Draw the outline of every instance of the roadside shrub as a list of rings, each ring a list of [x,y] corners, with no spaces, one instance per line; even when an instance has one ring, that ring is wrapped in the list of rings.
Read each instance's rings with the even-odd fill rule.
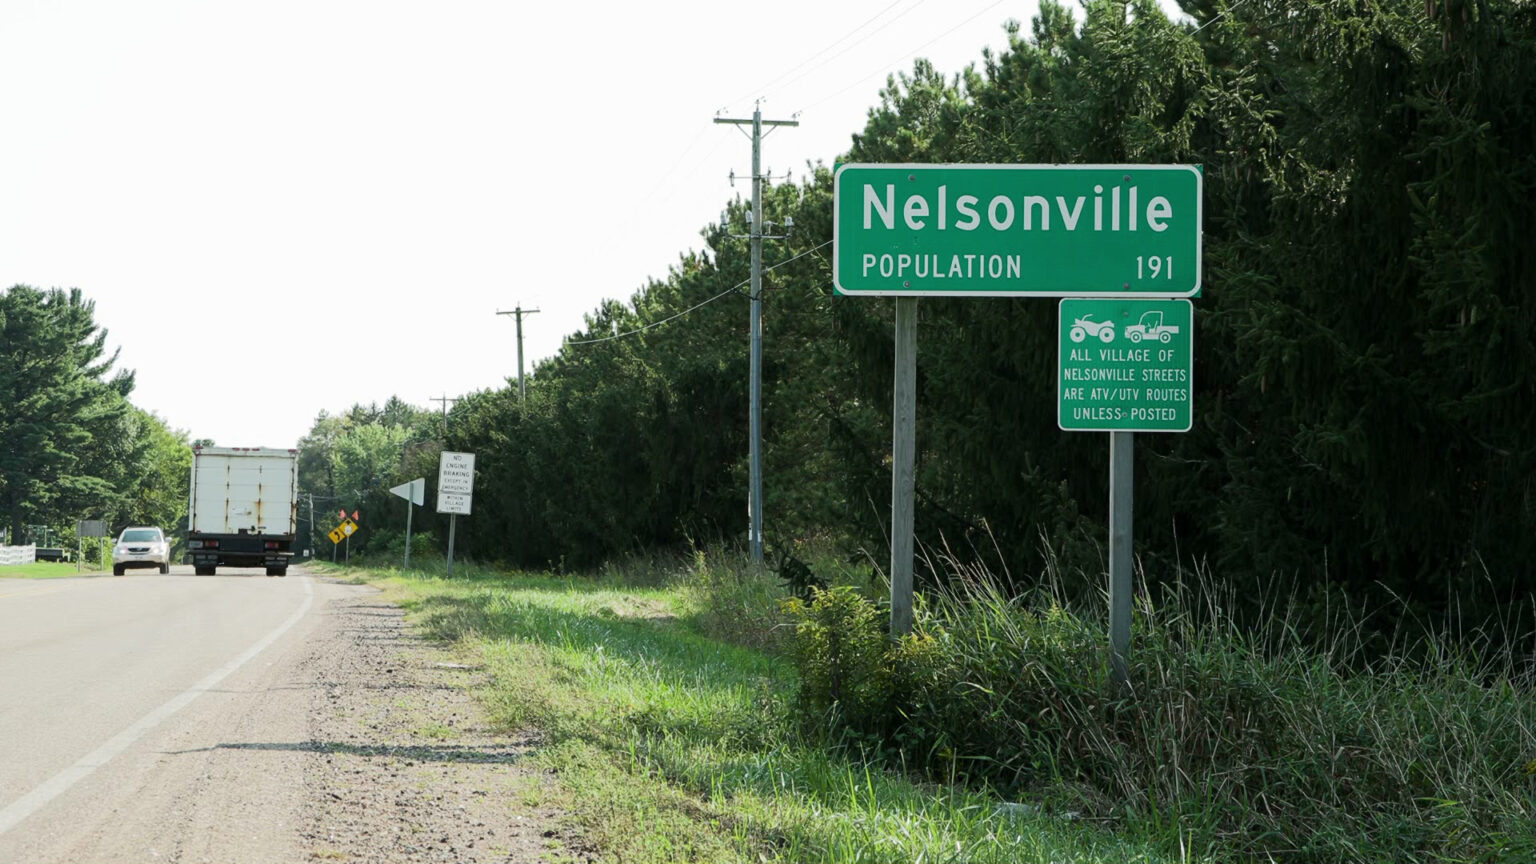
[[[1358,624],[1337,621],[1333,642],[1304,646],[1281,614],[1266,632],[1245,632],[1226,613],[1230,606],[1208,579],[1195,588],[1176,586],[1157,607],[1143,594],[1136,610],[1131,661],[1132,694],[1124,697],[1108,681],[1105,610],[1070,608],[1056,591],[1009,597],[985,573],[955,572],[944,591],[920,601],[914,636],[887,640],[877,606],[845,589],[814,593],[811,602],[786,602],[796,621],[792,654],[801,675],[801,721],[842,737],[871,742],[938,779],[964,780],[1065,813],[1118,821],[1124,830],[1144,832],[1167,849],[1228,860],[1307,862],[1536,862],[1536,701],[1516,683],[1514,664],[1483,658],[1480,643],[1403,646],[1386,660],[1361,668]]]
[[[403,561],[406,538],[405,532],[388,529],[375,529],[367,542],[366,558],[374,562],[397,564]],[[413,563],[425,564],[427,558],[436,554],[434,538],[429,532],[418,531],[411,534],[411,552]]]
[[[850,587],[840,586],[826,590],[812,589],[809,604],[797,597],[784,600],[784,611],[795,623],[792,656],[800,677],[798,700],[801,714],[812,726],[830,723],[830,727],[880,735],[889,729],[892,688],[885,631],[880,622],[879,610]]]
[[[739,550],[713,545],[708,549],[695,549],[686,566],[674,572],[671,581],[682,597],[681,607],[690,625],[704,635],[746,647],[778,653],[787,632],[783,628],[784,619],[779,606],[784,594],[781,586],[769,570],[745,562]]]

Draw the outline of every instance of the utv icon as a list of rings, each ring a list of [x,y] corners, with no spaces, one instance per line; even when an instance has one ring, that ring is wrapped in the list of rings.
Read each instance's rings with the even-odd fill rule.
[[[1125,335],[1133,343],[1154,339],[1165,344],[1169,343],[1173,335],[1179,333],[1179,328],[1174,325],[1167,325],[1163,323],[1164,315],[1162,311],[1154,310],[1145,313],[1137,324],[1130,325],[1125,328]]]

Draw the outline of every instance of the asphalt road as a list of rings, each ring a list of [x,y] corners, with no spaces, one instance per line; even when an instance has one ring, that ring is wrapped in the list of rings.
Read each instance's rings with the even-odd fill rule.
[[[322,625],[328,603],[362,589],[315,580],[295,566],[286,578],[268,578],[261,569],[220,571],[215,577],[198,577],[180,565],[164,576],[152,570],[129,571],[128,575],[52,580],[0,580],[0,862],[179,861],[286,861],[301,858],[294,838],[304,799],[303,754],[241,743],[306,740],[306,691],[301,666],[306,639]]]

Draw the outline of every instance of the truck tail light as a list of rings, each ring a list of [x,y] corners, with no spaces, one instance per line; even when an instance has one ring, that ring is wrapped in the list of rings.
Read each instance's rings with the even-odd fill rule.
[[[199,540],[188,540],[188,549],[198,549],[203,547],[203,541]]]
[[[219,547],[219,542],[216,540],[206,540],[202,543],[204,548],[215,548],[215,549]]]
[[[265,549],[269,550],[273,550],[277,549],[279,544],[275,541],[266,541],[264,544]]]

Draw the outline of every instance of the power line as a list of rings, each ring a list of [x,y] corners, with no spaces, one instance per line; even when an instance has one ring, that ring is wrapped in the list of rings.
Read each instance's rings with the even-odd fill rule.
[[[783,82],[781,89],[797,82],[859,46],[921,6],[927,0],[920,0],[868,32],[861,38],[844,47],[840,50],[822,59],[816,64]],[[780,81],[801,67],[817,58],[813,57],[792,68],[761,88],[764,92],[772,85]],[[877,18],[892,7],[888,7],[875,16]],[[834,46],[829,46],[825,51]]]
[[[731,105],[745,100],[767,89],[781,80],[839,45],[904,1],[905,0],[894,0],[890,4],[840,37],[764,84],[725,104]]]
[[[891,69],[911,58],[918,53],[949,36],[991,10],[1003,4],[1004,0],[996,0],[940,35],[907,52],[900,59],[884,65],[877,71],[862,77],[843,89],[830,94],[800,109],[798,113],[802,113],[844,94],[873,78],[883,74],[888,74]]]
[[[1207,22],[1189,33],[1191,36],[1200,32],[1236,9],[1245,4],[1248,0],[1240,0],[1227,8]]]
[[[699,144],[710,127],[704,126],[687,146],[680,153],[669,167],[663,173],[659,175],[654,185],[638,200],[643,202],[651,200],[662,188],[676,171],[684,165],[687,158]],[[676,191],[679,184],[672,184],[667,194],[659,203],[666,202]],[[720,145],[718,141],[712,149],[697,161],[706,161]]]
[[[586,345],[614,341],[645,332],[687,315],[694,311],[733,293],[741,294],[740,288],[749,285],[750,279],[739,282],[730,288],[703,301],[694,306],[663,319],[632,330],[606,337],[583,340],[566,340],[565,345]],[[770,272],[831,245],[832,241],[828,240],[819,245],[773,265],[763,268],[763,272]]]

